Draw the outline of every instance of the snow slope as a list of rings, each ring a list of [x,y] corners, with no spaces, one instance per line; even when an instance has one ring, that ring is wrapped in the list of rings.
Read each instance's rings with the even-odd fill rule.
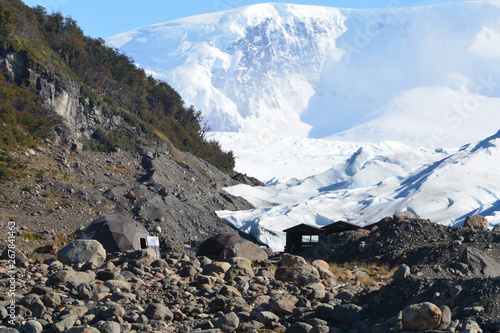
[[[277,135],[321,138],[340,133],[335,139],[376,142],[394,139],[410,145],[424,144],[429,147],[458,146],[483,138],[485,133],[496,131],[496,124],[483,120],[495,118],[500,107],[500,5],[500,1],[469,1],[422,7],[360,10],[285,4],[259,4],[218,13],[196,16],[141,28],[109,38],[108,43],[124,51],[150,73],[171,83],[188,104],[192,104],[202,111],[214,131],[230,131],[269,136]]]
[[[430,151],[408,147],[394,142],[387,142],[363,146],[345,161],[318,175],[307,178],[301,181],[293,180],[287,183],[266,187],[258,187],[254,188],[244,185],[228,188],[227,192],[245,197],[258,208],[252,210],[237,212],[225,211],[217,212],[219,216],[242,231],[249,233],[276,250],[283,250],[285,239],[284,229],[300,223],[322,226],[341,220],[347,221],[362,226],[376,222],[399,211],[411,211],[424,218],[440,223],[451,225],[460,225],[467,216],[479,213],[486,215],[492,226],[500,222],[500,216],[496,211],[499,207],[500,185],[497,166],[500,162],[500,131],[494,135],[474,144],[470,144],[453,153]]]

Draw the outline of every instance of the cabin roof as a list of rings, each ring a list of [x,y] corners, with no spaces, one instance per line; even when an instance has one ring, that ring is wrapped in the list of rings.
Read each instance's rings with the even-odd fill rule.
[[[301,223],[303,224],[296,225],[290,228],[283,230],[283,232],[311,232],[318,233],[322,230],[319,227],[307,224]]]

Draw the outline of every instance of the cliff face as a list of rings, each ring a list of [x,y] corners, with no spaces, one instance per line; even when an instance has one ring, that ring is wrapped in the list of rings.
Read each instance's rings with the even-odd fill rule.
[[[3,69],[6,74],[8,80],[12,80],[18,84],[23,84],[36,91],[42,98],[44,102],[44,106],[60,117],[61,122],[55,127],[56,131],[62,138],[72,141],[89,140],[94,132],[103,124],[112,128],[119,128],[130,127],[121,117],[117,116],[108,117],[103,113],[102,108],[92,103],[90,99],[82,95],[81,90],[81,86],[67,74],[55,67],[49,69],[41,66],[30,61],[23,54],[11,52],[4,56],[0,55],[0,69]]]

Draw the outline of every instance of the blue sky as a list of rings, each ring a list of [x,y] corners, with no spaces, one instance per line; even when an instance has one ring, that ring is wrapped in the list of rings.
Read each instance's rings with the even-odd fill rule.
[[[77,21],[80,27],[84,30],[85,34],[95,38],[99,37],[106,38],[122,32],[149,25],[194,15],[219,11],[259,3],[271,2],[280,3],[289,3],[349,8],[381,8],[407,6],[418,6],[449,2],[457,2],[452,0],[283,0],[266,1],[250,0],[183,0],[177,1],[159,0],[36,0],[23,0],[27,5],[32,7],[38,5],[45,7],[49,13],[54,12],[60,12],[65,16],[70,16]]]

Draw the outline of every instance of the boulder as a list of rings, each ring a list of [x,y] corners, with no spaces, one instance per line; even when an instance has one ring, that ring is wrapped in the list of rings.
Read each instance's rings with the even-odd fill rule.
[[[287,329],[287,333],[310,333],[313,328],[313,326],[306,323],[300,322],[295,322]]]
[[[69,269],[71,270],[66,270],[60,271],[54,274],[49,277],[49,281],[53,284],[61,283],[66,284],[72,284],[76,286],[82,283],[90,283],[95,281],[96,275],[94,272],[84,272],[76,271]]]
[[[270,302],[270,308],[273,313],[280,315],[289,315],[293,314],[293,311],[295,307],[294,304],[290,303],[285,300],[276,300],[278,301],[274,301]]]
[[[76,315],[74,315],[70,314],[70,315],[63,316],[61,320],[57,322],[52,324],[52,328],[53,332],[60,333],[65,332],[75,325],[74,324],[77,320],[78,319]]]
[[[270,325],[279,321],[279,317],[275,314],[273,312],[267,311],[260,311],[256,313],[255,312],[254,316],[257,321],[262,323],[265,325]]]
[[[400,212],[393,215],[393,219],[398,222],[399,222],[410,219],[418,219],[419,217],[415,214],[411,212],[407,211],[403,211],[405,212]]]
[[[263,261],[268,259],[268,255],[267,252],[252,242],[244,240],[246,241],[234,244],[227,249],[228,257],[242,257],[247,259],[251,261]]]
[[[472,247],[466,247],[461,256],[461,261],[468,265],[469,269],[474,275],[488,277],[500,277],[500,262],[477,249]]]
[[[479,230],[488,230],[488,221],[484,216],[478,215],[474,215],[472,216],[468,216],[465,221],[463,226],[467,228],[469,228]]]
[[[58,260],[65,264],[71,265],[76,264],[90,264],[95,267],[99,267],[103,264],[106,259],[106,252],[104,248],[101,243],[95,240],[87,239],[79,239],[70,243],[66,246],[57,252],[57,256]]]
[[[445,305],[444,305],[440,307],[442,314],[442,318],[440,326],[437,328],[441,331],[445,331],[451,326],[452,320],[452,316],[451,311],[449,307]]]
[[[233,312],[229,312],[229,313],[223,315],[217,319],[216,326],[218,328],[223,332],[225,333],[229,333],[236,332],[237,329],[240,323],[240,322],[239,318],[237,314]]]
[[[315,267],[317,267],[315,268],[321,267],[327,270],[330,270],[330,265],[325,261],[321,259],[316,259],[310,264]]]
[[[19,304],[23,306],[31,311],[34,317],[41,318],[47,311],[47,309],[43,302],[38,295],[34,294],[29,294],[20,299]]]
[[[327,305],[321,305],[316,308],[316,312],[321,319],[328,321],[332,321],[336,323],[345,324],[352,324],[362,319],[361,313],[362,309],[360,306],[350,303],[344,304],[335,306]]]
[[[252,262],[246,258],[238,257],[228,259],[231,266],[228,270],[225,275],[225,281],[233,280],[237,276],[243,276],[254,277],[254,273],[252,267]]]
[[[303,257],[286,253],[284,253],[281,257],[281,261],[283,265],[283,266],[292,267],[304,265],[307,265],[307,263]]]
[[[405,264],[403,264],[395,271],[392,277],[393,281],[401,281],[407,278],[411,274],[411,270],[409,266]]]
[[[119,291],[126,292],[130,292],[131,290],[131,286],[129,282],[121,280],[108,280],[103,284],[111,290],[111,292],[115,292]]]
[[[110,321],[99,321],[95,326],[99,331],[101,333],[120,333],[121,331],[120,324],[116,322]]]
[[[407,329],[418,330],[432,330],[437,328],[441,325],[442,319],[442,312],[440,308],[433,304],[429,302],[424,302],[422,303],[414,304],[407,307],[403,309],[402,316],[402,322],[403,328]]]
[[[174,316],[171,310],[166,306],[162,304],[157,303],[153,303],[153,304],[148,305],[148,307],[146,308],[144,313],[148,319],[161,320],[165,320],[169,321],[173,319]]]
[[[206,275],[210,275],[214,273],[218,274],[222,276],[228,271],[231,266],[232,265],[226,262],[220,262],[216,261],[202,266],[203,271],[202,274]]]
[[[43,327],[41,323],[35,320],[27,320],[24,326],[24,333],[40,333],[43,331]]]

